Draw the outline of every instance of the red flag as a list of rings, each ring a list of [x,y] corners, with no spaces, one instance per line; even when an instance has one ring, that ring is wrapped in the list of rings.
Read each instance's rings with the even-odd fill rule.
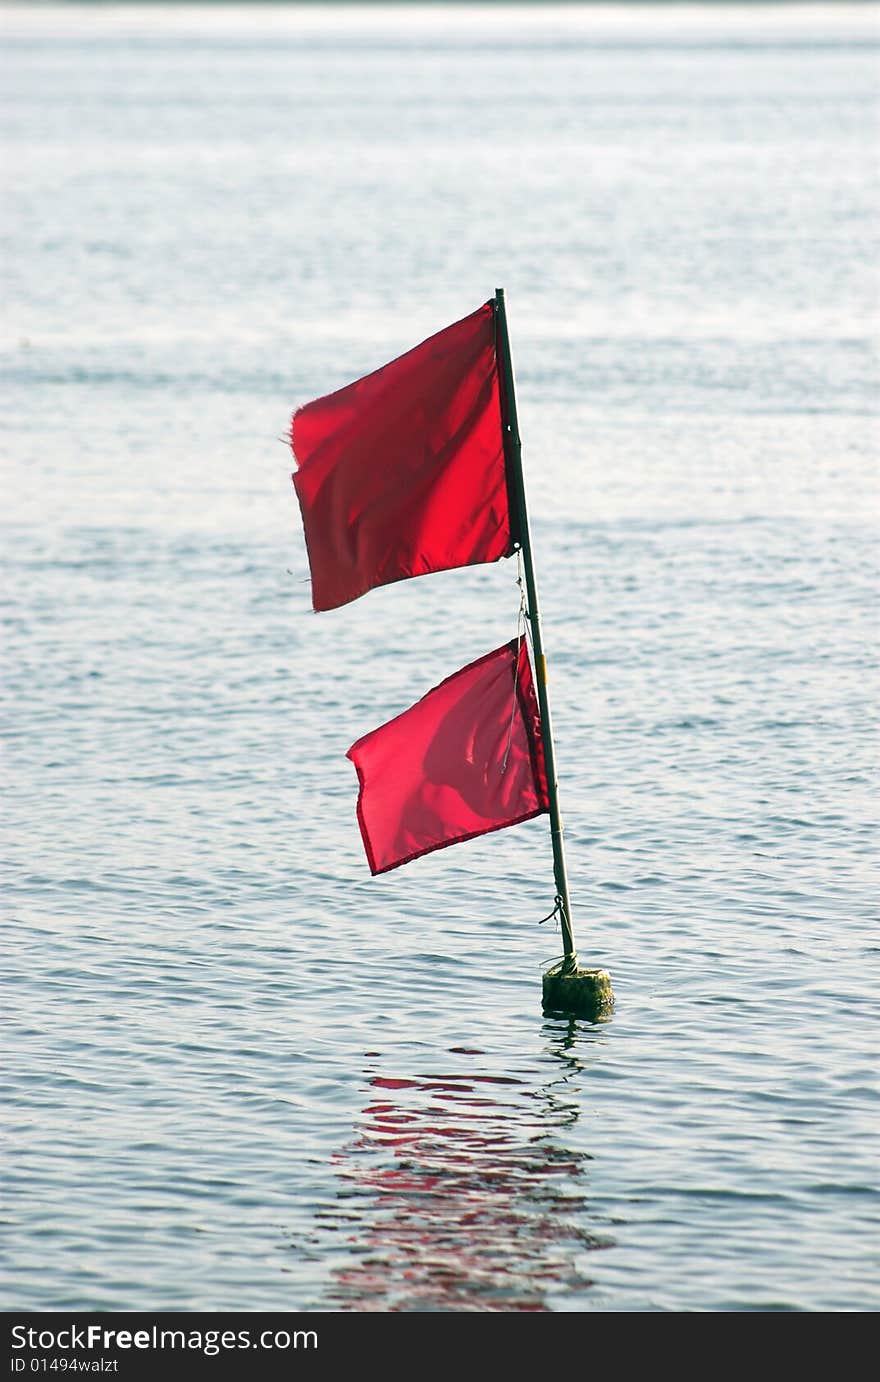
[[[348,751],[360,782],[357,815],[371,873],[385,872],[433,850],[526,820],[550,809],[539,713],[525,640],[512,641],[454,673],[400,715],[358,740]]]
[[[294,412],[290,443],[299,469],[292,476],[300,505],[311,573],[313,609],[326,610],[348,603],[375,587],[432,572],[498,560],[514,551],[509,516],[496,359],[493,305],[491,301],[373,373]]]

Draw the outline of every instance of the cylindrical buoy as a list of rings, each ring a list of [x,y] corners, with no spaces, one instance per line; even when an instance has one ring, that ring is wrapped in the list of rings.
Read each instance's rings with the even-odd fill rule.
[[[609,1014],[615,1004],[610,975],[606,970],[599,968],[585,968],[577,967],[566,972],[566,961],[561,961],[543,973],[543,1010],[545,1015],[578,1016],[593,1020]]]

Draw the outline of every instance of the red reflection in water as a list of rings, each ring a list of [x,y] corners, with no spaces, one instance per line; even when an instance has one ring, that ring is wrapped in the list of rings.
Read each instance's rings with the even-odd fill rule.
[[[370,1096],[355,1140],[336,1157],[341,1181],[338,1212],[323,1215],[324,1227],[338,1233],[347,1260],[336,1269],[329,1299],[335,1309],[366,1311],[548,1311],[554,1288],[587,1288],[591,1282],[581,1272],[585,1251],[603,1245],[585,1228],[586,1200],[579,1186],[588,1157],[565,1147],[564,1133],[578,1117],[577,1106],[554,1086],[538,1091],[521,1079],[476,1073],[413,1077],[377,1073],[368,1070]],[[482,1055],[459,1048],[455,1055]]]

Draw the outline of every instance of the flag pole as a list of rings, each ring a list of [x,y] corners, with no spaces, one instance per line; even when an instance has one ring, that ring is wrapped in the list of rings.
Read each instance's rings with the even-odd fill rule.
[[[504,290],[497,287],[495,296],[496,348],[503,383],[502,400],[502,424],[508,479],[514,505],[517,531],[514,535],[522,555],[526,587],[527,611],[531,629],[535,661],[535,674],[541,718],[541,730],[547,779],[557,908],[559,912],[564,954],[561,972],[569,975],[577,970],[577,956],[574,944],[555,759],[545,657],[522,460],[515,391],[515,385],[507,322]]]

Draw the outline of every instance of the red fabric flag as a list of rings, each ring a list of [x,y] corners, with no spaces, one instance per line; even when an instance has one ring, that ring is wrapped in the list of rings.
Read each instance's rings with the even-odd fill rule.
[[[450,676],[400,715],[358,740],[348,751],[360,782],[357,815],[371,873],[385,872],[433,850],[526,820],[550,809],[539,713],[525,639],[504,645]]]
[[[294,412],[290,443],[298,468],[292,476],[301,510],[312,581],[313,609],[329,610],[354,600],[372,588],[428,573],[497,560],[513,553],[504,460],[493,307],[491,301],[373,373]]]

